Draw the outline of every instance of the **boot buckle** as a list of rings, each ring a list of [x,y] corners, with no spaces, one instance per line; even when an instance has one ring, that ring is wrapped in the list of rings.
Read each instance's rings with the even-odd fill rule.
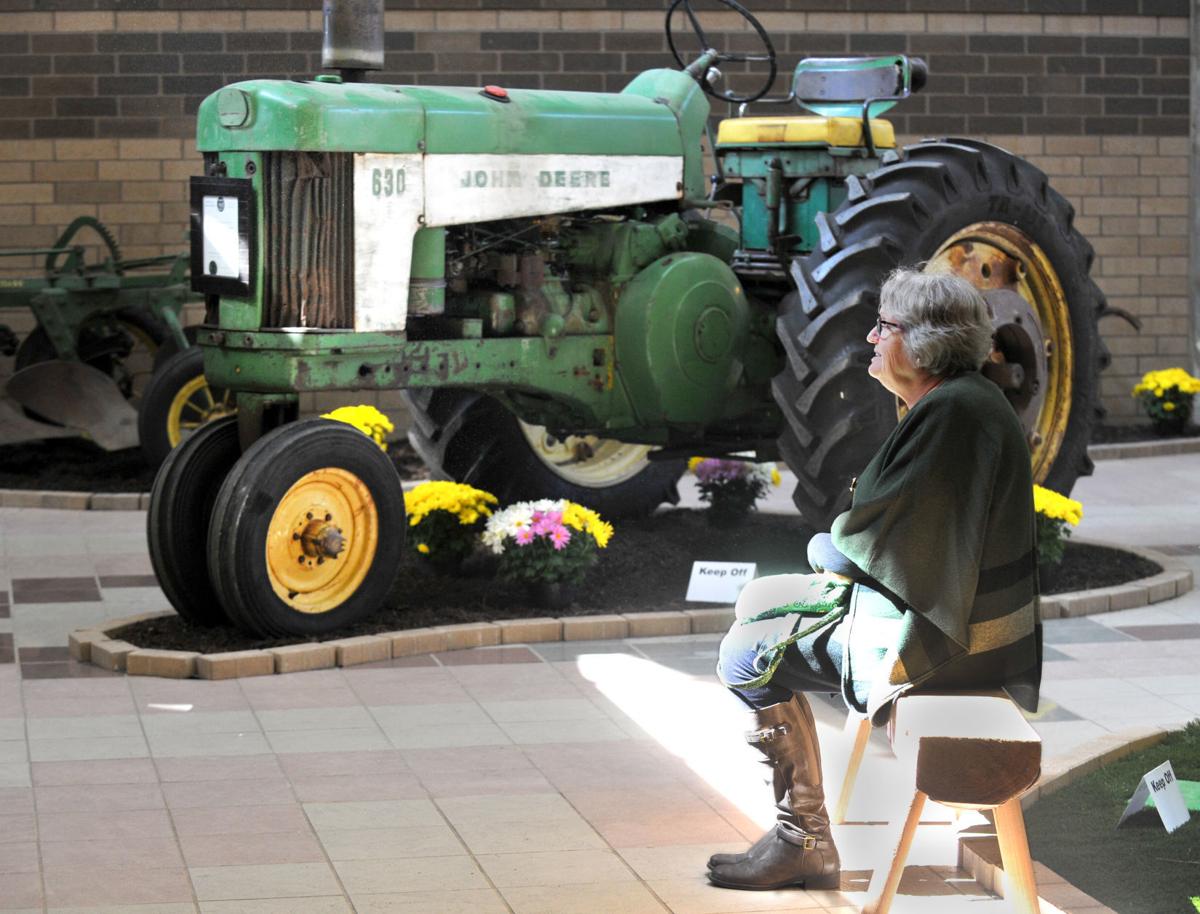
[[[752,745],[771,742],[777,739],[781,739],[789,734],[791,729],[787,723],[781,723],[781,724],[752,731],[746,734],[746,741]]]
[[[801,846],[804,850],[809,851],[814,850],[817,845],[817,838],[810,835],[805,835]]]

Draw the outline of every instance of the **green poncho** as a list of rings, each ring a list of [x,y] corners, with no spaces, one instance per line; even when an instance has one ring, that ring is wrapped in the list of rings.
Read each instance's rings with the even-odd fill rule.
[[[1029,451],[1015,413],[997,387],[976,372],[950,378],[924,396],[896,427],[857,480],[850,509],[836,518],[830,534],[839,550],[900,600],[900,606],[870,587],[856,584],[850,605],[849,656],[843,672],[845,697],[878,720],[891,701],[914,686],[951,688],[1004,687],[1026,709],[1036,708],[1040,673],[1040,621],[1037,603],[1035,530]]]

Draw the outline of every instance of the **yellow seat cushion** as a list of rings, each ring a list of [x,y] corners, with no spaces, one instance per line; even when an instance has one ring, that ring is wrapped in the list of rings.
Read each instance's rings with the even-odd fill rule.
[[[797,144],[854,147],[864,145],[861,119],[845,117],[795,116],[791,117],[753,117],[724,119],[718,126],[717,145]],[[881,148],[894,148],[896,144],[893,126],[888,120],[872,119],[870,123],[874,145]]]

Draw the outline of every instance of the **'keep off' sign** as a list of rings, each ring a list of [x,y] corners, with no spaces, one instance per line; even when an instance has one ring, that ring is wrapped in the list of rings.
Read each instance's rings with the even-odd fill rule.
[[[691,576],[685,600],[690,602],[735,603],[743,587],[756,576],[756,563],[741,563],[696,561],[693,565]]]

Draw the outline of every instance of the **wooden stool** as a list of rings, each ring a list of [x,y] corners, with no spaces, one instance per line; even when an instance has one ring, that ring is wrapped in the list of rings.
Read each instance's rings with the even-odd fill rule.
[[[1015,909],[1022,914],[1039,914],[1039,902],[1019,797],[1037,782],[1041,768],[1041,740],[1009,697],[1001,691],[918,693],[899,698],[894,704],[887,733],[894,752],[914,780],[914,792],[907,814],[896,836],[890,867],[878,866],[873,873],[863,914],[887,914],[894,899],[926,798],[956,809],[993,810],[1003,867],[1009,879],[1009,892]],[[855,741],[842,791],[834,810],[834,821],[841,822],[869,738],[870,720],[851,716],[846,730],[855,729]]]

